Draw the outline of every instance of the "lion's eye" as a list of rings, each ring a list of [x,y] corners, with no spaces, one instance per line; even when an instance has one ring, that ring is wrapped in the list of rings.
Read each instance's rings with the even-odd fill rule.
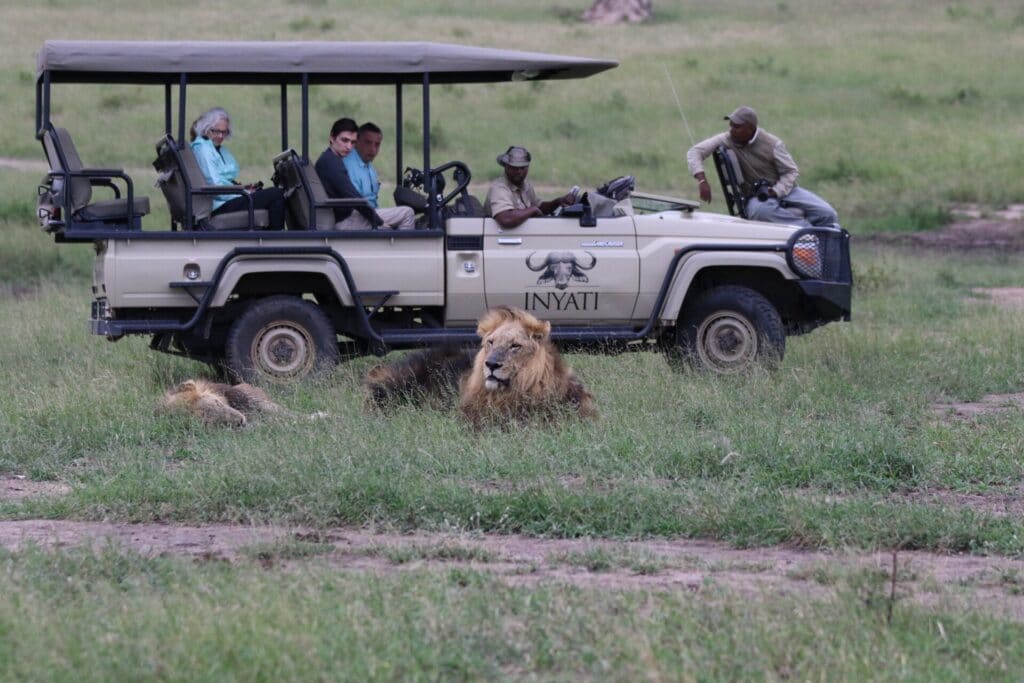
[[[512,343],[510,346],[511,349],[517,349],[521,348],[521,344],[517,343]]]
[[[489,339],[485,341],[488,346],[493,346],[494,341],[492,340],[494,339]]]

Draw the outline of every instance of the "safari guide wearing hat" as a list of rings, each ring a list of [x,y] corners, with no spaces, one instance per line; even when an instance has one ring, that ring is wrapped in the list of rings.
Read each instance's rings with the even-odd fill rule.
[[[532,185],[526,180],[532,155],[523,147],[512,146],[496,158],[497,162],[504,167],[504,174],[491,184],[484,205],[485,215],[492,216],[501,227],[507,229],[517,227],[531,217],[549,215],[560,206],[572,204],[575,200],[575,194],[570,192],[563,196],[549,201],[540,202]]]
[[[711,202],[711,189],[703,169],[703,162],[718,146],[723,145],[734,151],[745,181],[743,191],[752,195],[745,206],[748,219],[804,226],[838,226],[838,217],[833,207],[816,194],[797,186],[798,168],[781,139],[758,127],[758,114],[749,106],[742,106],[723,118],[729,121],[729,131],[711,137],[693,146],[687,153],[687,161],[690,172],[698,182],[699,197],[706,202]],[[768,186],[755,193],[752,183],[762,178]],[[799,208],[803,214],[802,221],[786,207]]]

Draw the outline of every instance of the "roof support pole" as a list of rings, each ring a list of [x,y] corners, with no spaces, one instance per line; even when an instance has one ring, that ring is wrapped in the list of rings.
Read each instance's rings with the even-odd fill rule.
[[[430,218],[430,228],[435,229],[441,228],[440,208],[437,203],[430,163],[430,136],[429,132],[430,114],[430,80],[428,72],[424,72],[422,79],[423,119],[423,159],[425,179],[425,188],[428,198],[428,214]]]
[[[51,107],[50,96],[51,84],[49,71],[43,71],[41,120],[38,123],[37,130],[40,134],[46,124],[50,124]],[[39,111],[38,105],[36,110]]]
[[[302,157],[305,161],[309,162],[309,130],[309,77],[308,73],[303,73],[301,83],[301,103]]]
[[[164,108],[164,113],[165,123],[164,127],[166,135],[172,135],[172,91],[170,83],[166,83],[164,87],[164,95],[165,99]]]
[[[396,88],[396,187],[401,186],[403,169],[403,92],[401,83],[397,83]]]
[[[282,83],[280,87],[281,119],[281,151],[288,149],[288,117],[287,94],[287,83]]]
[[[180,148],[187,144],[185,137],[186,105],[186,97],[187,75],[181,72],[179,79],[178,124],[178,144]]]

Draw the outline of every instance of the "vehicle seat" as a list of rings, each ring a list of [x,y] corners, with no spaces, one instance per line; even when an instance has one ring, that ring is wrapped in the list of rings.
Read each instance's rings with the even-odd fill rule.
[[[114,227],[121,226],[141,229],[140,218],[150,212],[149,198],[145,196],[135,196],[131,179],[120,169],[86,168],[82,161],[67,129],[48,125],[44,131],[42,143],[51,169],[48,177],[54,179],[61,178],[64,192],[54,193],[64,195],[55,198],[58,204],[64,207],[73,220],[85,223],[100,223]],[[116,198],[92,202],[92,189],[95,185],[111,188]],[[125,182],[128,195],[132,196],[132,206],[129,208],[128,197],[122,198],[120,191],[114,183],[115,178]]]
[[[168,203],[173,224],[187,230],[239,230],[262,229],[269,227],[269,212],[264,210],[246,211],[229,212],[213,215],[213,199],[220,194],[245,194],[244,188],[238,185],[220,186],[209,186],[190,147],[186,145],[180,149],[170,135],[165,135],[156,144],[157,158],[153,163],[159,175],[157,181]]]
[[[724,145],[720,145],[713,153],[716,168],[723,190],[728,209],[731,215],[737,215],[743,218],[747,219],[746,205],[752,195],[748,194],[750,188],[745,180],[737,157],[734,151]],[[797,218],[802,218],[803,213],[800,209],[789,206],[783,207]]]
[[[630,194],[635,188],[635,177],[630,175],[618,177],[595,189],[587,198],[590,204],[594,218],[600,218],[619,217],[634,214]]]
[[[477,218],[486,216],[482,204],[477,197],[466,192],[464,192],[453,200],[451,211],[451,217],[468,217]]]
[[[738,160],[733,151],[724,145],[720,145],[713,151],[713,157],[728,209],[731,215],[737,215],[743,218],[747,218],[746,211],[746,199],[742,189],[744,178]]]
[[[339,223],[335,221],[334,208],[361,206],[369,206],[365,199],[357,198],[329,198],[314,166],[300,157],[294,149],[288,149],[273,158],[275,185],[283,188],[286,197],[289,228],[295,230],[336,230]]]

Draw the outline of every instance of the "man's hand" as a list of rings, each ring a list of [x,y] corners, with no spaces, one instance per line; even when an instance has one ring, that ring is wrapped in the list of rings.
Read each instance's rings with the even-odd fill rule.
[[[705,176],[698,179],[698,191],[701,200],[707,203],[711,202],[712,198],[711,187]]]

